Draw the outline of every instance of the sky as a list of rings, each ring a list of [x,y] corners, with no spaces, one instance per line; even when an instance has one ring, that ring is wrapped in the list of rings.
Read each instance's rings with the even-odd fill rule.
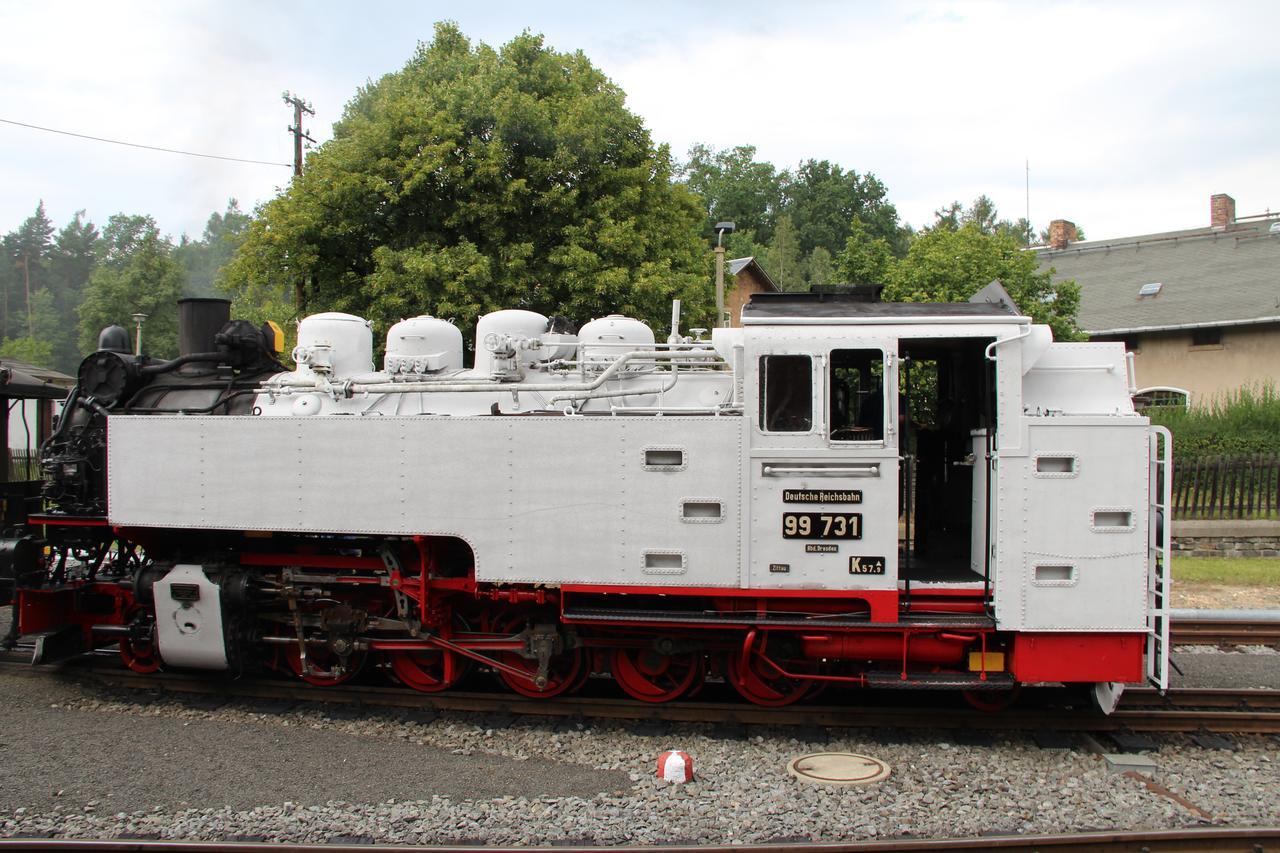
[[[81,209],[100,226],[114,213],[151,214],[168,235],[199,237],[209,216],[235,197],[244,211],[271,198],[288,184],[292,159],[291,113],[280,97],[287,89],[310,101],[316,112],[303,123],[321,144],[359,87],[403,66],[439,20],[454,20],[471,39],[498,47],[528,28],[558,51],[579,50],[626,92],[629,107],[680,160],[695,142],[719,148],[753,144],[758,158],[788,169],[811,157],[879,177],[906,224],[925,226],[941,206],[987,194],[1010,220],[1029,214],[1038,229],[1057,217],[1075,221],[1092,240],[1208,225],[1211,194],[1230,193],[1241,216],[1280,210],[1280,14],[1280,3],[932,2],[577,2],[244,2],[237,0],[148,2],[1,4],[0,119],[146,145],[257,160],[277,165],[235,163],[87,141],[0,122],[0,233],[15,229],[42,201],[59,228]]]

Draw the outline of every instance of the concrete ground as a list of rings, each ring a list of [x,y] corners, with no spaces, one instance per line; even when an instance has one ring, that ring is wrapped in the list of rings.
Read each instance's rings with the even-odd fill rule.
[[[459,755],[430,746],[347,734],[332,726],[285,728],[265,718],[259,725],[64,708],[63,702],[92,695],[93,689],[71,677],[56,679],[28,670],[8,668],[0,672],[0,810],[92,802],[99,812],[219,806],[243,809],[262,803],[289,801],[304,806],[332,801],[379,802],[440,796],[477,798],[590,796],[631,786],[629,774],[540,759],[519,760],[488,754]]]

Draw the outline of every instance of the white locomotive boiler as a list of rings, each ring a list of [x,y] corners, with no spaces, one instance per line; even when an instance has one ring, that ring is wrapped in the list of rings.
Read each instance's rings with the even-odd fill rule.
[[[57,637],[69,649],[116,641],[134,669],[280,667],[318,685],[342,682],[377,660],[405,685],[428,692],[450,689],[473,667],[489,669],[520,694],[551,697],[579,687],[591,673],[609,673],[623,691],[643,701],[672,701],[717,675],[754,703],[783,706],[829,684],[962,690],[978,705],[999,704],[1021,683],[1087,684],[1108,711],[1126,682],[1167,683],[1167,549],[1157,522],[1168,499],[1169,437],[1132,409],[1131,369],[1121,343],[1061,343],[1002,303],[890,304],[844,294],[754,296],[737,327],[680,335],[677,318],[665,344],[641,321],[610,315],[573,330],[563,321],[527,311],[498,311],[478,321],[473,368],[464,367],[462,334],[446,320],[416,316],[389,329],[382,370],[375,370],[370,323],[348,314],[317,314],[300,322],[293,371],[271,366],[271,333],[211,315],[177,362],[151,363],[107,346],[87,359],[64,420],[44,451],[57,510],[37,517],[53,550],[45,563],[15,569],[23,630]]]

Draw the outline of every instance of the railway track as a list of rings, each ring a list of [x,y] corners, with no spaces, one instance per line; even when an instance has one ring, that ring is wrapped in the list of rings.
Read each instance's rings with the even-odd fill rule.
[[[268,677],[227,680],[204,674],[165,673],[137,674],[104,657],[84,660],[66,667],[111,688],[123,690],[157,690],[177,695],[213,696],[226,701],[255,700],[307,705],[326,704],[375,709],[465,712],[498,715],[695,723],[837,728],[921,728],[993,731],[1011,730],[1193,732],[1280,734],[1280,691],[1178,688],[1163,694],[1140,687],[1126,691],[1121,707],[1107,718],[1076,707],[1012,707],[1000,712],[976,711],[962,706],[939,708],[935,700],[920,704],[807,704],[778,709],[759,707],[739,701],[691,700],[649,705],[624,697],[577,695],[535,700],[504,692],[456,691],[428,695],[400,687],[360,684],[318,687]]]
[[[763,853],[797,850],[818,853],[909,853],[926,850],[997,850],[1015,853],[1052,850],[1061,853],[1083,853],[1138,850],[1165,853],[1176,851],[1199,851],[1203,853],[1252,853],[1280,845],[1280,827],[1204,828],[1172,830],[1091,832],[1054,835],[1002,836],[944,839],[911,839],[845,843],[794,843],[743,846],[697,845],[676,845],[657,848],[666,853],[732,853],[746,849]],[[245,853],[365,853],[372,849],[442,853],[449,851],[473,851],[475,847],[437,846],[377,846],[366,844],[221,843],[217,842],[131,839],[19,839],[0,839],[0,848],[107,853],[209,853],[231,849]],[[551,853],[562,850],[577,853],[602,853],[623,850],[652,850],[656,848],[587,847],[577,845],[563,848],[545,847],[537,849]],[[495,846],[486,848],[495,853],[527,853],[527,849]]]
[[[1131,688],[1124,693],[1122,704],[1123,708],[1181,708],[1185,709],[1232,708],[1243,708],[1254,711],[1280,710],[1280,690],[1211,688],[1173,688],[1163,694],[1152,688]]]
[[[249,699],[272,700],[276,707],[334,702],[352,707],[450,710],[509,715],[620,719],[657,722],[681,721],[744,725],[925,728],[956,730],[1160,731],[1280,733],[1280,690],[1177,689],[1162,696],[1154,690],[1130,689],[1116,714],[1108,718],[1054,708],[1013,709],[995,714],[952,708],[848,706],[828,705],[770,709],[733,702],[682,702],[652,707],[626,699],[575,697],[538,701],[503,693],[453,693],[433,696],[392,687],[366,685],[318,688],[270,678],[230,680],[163,672],[145,677],[118,666],[114,653],[80,659],[50,672],[91,678],[114,688],[209,696],[230,701]],[[926,850],[1079,851],[1252,851],[1280,847],[1280,827],[1214,828],[1150,832],[1094,832],[1039,836],[1005,836],[947,839],[901,839],[876,842],[760,845],[752,848],[771,852],[796,849],[819,853]],[[20,839],[0,839],[0,847],[57,851],[184,851],[194,853],[228,847],[214,842],[137,839]],[[360,839],[358,843],[293,844],[239,843],[234,848],[255,853],[370,850],[374,839]],[[669,853],[741,850],[716,846],[682,847],[663,847]],[[0,659],[9,666],[26,665],[27,656],[9,654]],[[398,846],[385,849],[442,851],[450,847],[419,848]],[[573,851],[602,849],[574,845]]]
[[[1129,688],[1118,710],[1108,718],[1056,707],[1011,708],[995,713],[962,708],[914,707],[909,704],[809,704],[779,709],[759,707],[737,701],[683,701],[649,705],[625,698],[570,696],[544,700],[528,699],[505,692],[452,691],[442,694],[423,694],[400,687],[359,684],[319,688],[272,678],[221,679],[204,674],[164,673],[141,675],[118,666],[114,650],[74,661],[75,669],[89,673],[106,686],[123,689],[158,689],[177,694],[219,695],[227,699],[249,699],[358,706],[534,716],[713,723],[718,724],[841,727],[899,727],[992,730],[1003,729],[1089,731],[1143,731],[1280,733],[1280,690],[1175,688],[1163,694],[1148,688]],[[1178,618],[1172,625],[1173,643],[1215,645],[1280,643],[1280,621]],[[0,665],[26,665],[30,659],[30,649],[21,648],[0,654]]]

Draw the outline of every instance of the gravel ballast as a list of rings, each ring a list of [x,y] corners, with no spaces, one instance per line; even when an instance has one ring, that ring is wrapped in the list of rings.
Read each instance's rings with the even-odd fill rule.
[[[1157,736],[1155,787],[1108,770],[1102,759],[1086,749],[1041,750],[1030,736],[996,734],[987,743],[952,732],[747,728],[745,733],[699,725],[673,725],[659,735],[625,722],[486,717],[482,715],[333,711],[311,704],[273,713],[247,702],[214,707],[200,698],[107,693],[86,683],[0,671],[0,695],[6,696],[0,730],[0,834],[78,837],[151,836],[176,839],[230,840],[240,838],[311,842],[356,838],[388,843],[597,844],[742,843],[805,839],[837,841],[905,836],[946,837],[995,833],[1047,833],[1091,829],[1156,829],[1205,824],[1251,826],[1280,824],[1280,740],[1264,736],[1230,738],[1236,749],[1205,749],[1184,735]],[[890,779],[866,788],[828,788],[797,782],[785,772],[789,759],[821,750],[867,753],[891,764]],[[684,786],[655,779],[658,754],[675,747],[692,755],[697,779]]]

